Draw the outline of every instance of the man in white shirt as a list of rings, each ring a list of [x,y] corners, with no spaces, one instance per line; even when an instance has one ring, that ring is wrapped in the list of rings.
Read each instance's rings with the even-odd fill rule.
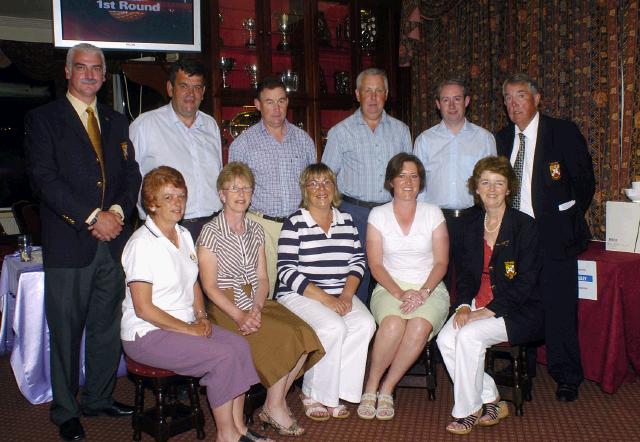
[[[191,234],[195,243],[203,225],[219,212],[222,207],[216,188],[216,181],[222,166],[221,140],[219,128],[214,118],[198,110],[205,92],[204,68],[200,63],[190,60],[178,61],[172,66],[167,84],[167,92],[171,99],[170,103],[157,109],[141,114],[130,126],[130,137],[133,142],[142,176],[154,168],[163,165],[169,165],[180,171],[185,179],[188,191],[188,198],[184,219],[180,222]],[[146,215],[140,201],[138,201],[138,211],[141,219],[145,219]]]
[[[474,200],[467,187],[467,180],[472,174],[473,168],[477,161],[487,156],[496,155],[496,144],[493,134],[483,128],[472,123],[466,119],[466,110],[470,102],[470,95],[463,81],[456,79],[446,79],[438,85],[435,103],[441,114],[443,121],[418,135],[414,145],[414,153],[423,163],[426,173],[425,190],[418,195],[418,199],[435,205],[441,208],[446,220],[449,233],[451,255],[455,258],[455,246],[459,231],[463,227],[458,218],[473,208]],[[446,278],[447,285],[450,286],[451,271]]]

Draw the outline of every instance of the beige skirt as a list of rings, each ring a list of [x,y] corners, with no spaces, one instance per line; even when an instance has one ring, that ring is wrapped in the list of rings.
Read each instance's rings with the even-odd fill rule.
[[[377,323],[380,324],[384,318],[390,315],[400,316],[403,319],[422,318],[426,320],[431,324],[433,328],[429,336],[429,340],[438,333],[446,321],[449,311],[450,301],[448,292],[443,282],[440,282],[433,291],[424,303],[409,314],[405,314],[399,309],[402,302],[389,293],[384,287],[378,284],[373,291],[370,306],[371,311]],[[402,290],[415,289],[419,289],[422,284],[413,284],[394,279],[394,280]]]
[[[245,337],[249,343],[254,363],[262,384],[268,388],[290,372],[303,354],[309,354],[300,371],[298,377],[318,362],[325,354],[324,349],[313,329],[304,321],[287,309],[275,301],[266,300],[261,313],[262,325],[258,331]],[[208,313],[214,323],[241,336],[237,324],[231,318],[209,301],[207,308]],[[223,292],[233,301],[233,291],[229,289]]]

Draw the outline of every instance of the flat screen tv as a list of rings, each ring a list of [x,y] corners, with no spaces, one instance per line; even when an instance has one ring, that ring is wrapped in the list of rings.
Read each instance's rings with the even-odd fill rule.
[[[86,42],[105,49],[116,49],[140,51],[194,52],[201,51],[201,17],[200,0],[53,0],[54,46],[59,47],[71,47],[79,43]]]

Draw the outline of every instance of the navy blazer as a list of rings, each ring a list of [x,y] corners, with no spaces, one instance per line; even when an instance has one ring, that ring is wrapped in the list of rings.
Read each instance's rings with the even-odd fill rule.
[[[557,119],[540,114],[532,175],[531,190],[532,205],[542,244],[546,255],[553,259],[564,259],[575,256],[586,248],[587,242],[591,236],[584,217],[588,209],[595,191],[595,181],[591,156],[589,152],[584,138],[575,124],[569,121]],[[497,154],[510,158],[513,148],[515,132],[513,123],[496,133]],[[575,200],[575,205],[565,210],[560,210],[559,205]]]
[[[96,208],[107,210],[116,203],[122,207],[126,220],[131,216],[137,200],[141,179],[132,144],[128,137],[128,120],[121,114],[101,104],[97,105],[100,123],[105,175],[101,172],[100,164],[80,118],[67,98],[63,97],[29,112],[25,119],[25,148],[28,164],[27,168],[34,193],[39,197],[42,228],[43,259],[45,267],[57,267],[76,268],[90,264],[97,250],[98,240],[92,236],[85,221]],[[122,233],[114,240],[108,242],[112,256],[118,263],[124,245],[132,231],[126,221]]]
[[[543,321],[544,315],[542,301],[538,288],[538,282],[542,263],[542,259],[538,242],[538,233],[535,221],[529,216],[508,206],[505,211],[489,265],[489,274],[494,298],[486,307],[495,313],[495,317],[504,317],[509,341],[513,344],[520,344],[540,340],[543,336]],[[456,289],[456,307],[462,304],[470,304],[480,289],[484,258],[484,211],[477,211],[461,219],[464,227],[460,240],[460,263]]]

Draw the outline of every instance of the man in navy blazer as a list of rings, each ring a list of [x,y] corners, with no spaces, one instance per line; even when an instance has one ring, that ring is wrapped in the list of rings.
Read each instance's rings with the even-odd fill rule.
[[[96,95],[105,80],[105,60],[101,49],[88,44],[79,44],[68,51],[65,72],[68,83],[68,91],[65,97],[31,111],[25,119],[26,138],[25,143],[30,178],[34,192],[40,199],[45,280],[45,308],[50,334],[50,357],[53,400],[50,411],[52,421],[58,426],[63,440],[82,440],[85,435],[79,420],[80,413],[90,416],[102,414],[117,416],[132,414],[132,408],[115,402],[112,397],[121,350],[119,335],[122,302],[125,290],[124,275],[120,262],[120,254],[132,230],[125,222],[134,209],[141,180],[132,145],[128,137],[128,121],[124,116],[96,102]],[[86,381],[78,404],[76,397],[78,388],[80,343],[86,328],[85,357]]]
[[[539,113],[537,108],[541,98],[534,80],[525,74],[514,74],[503,83],[503,96],[511,124],[496,133],[497,153],[509,158],[515,169],[518,152],[524,144],[524,150],[519,209],[535,218],[540,234],[540,242],[544,257],[540,285],[545,311],[545,336],[549,372],[558,385],[556,396],[557,400],[570,402],[578,399],[578,388],[583,379],[583,375],[577,331],[577,307],[578,295],[577,272],[577,255],[585,249],[590,235],[584,216],[591,202],[595,188],[592,160],[584,138],[575,124],[569,121],[552,118]]]

